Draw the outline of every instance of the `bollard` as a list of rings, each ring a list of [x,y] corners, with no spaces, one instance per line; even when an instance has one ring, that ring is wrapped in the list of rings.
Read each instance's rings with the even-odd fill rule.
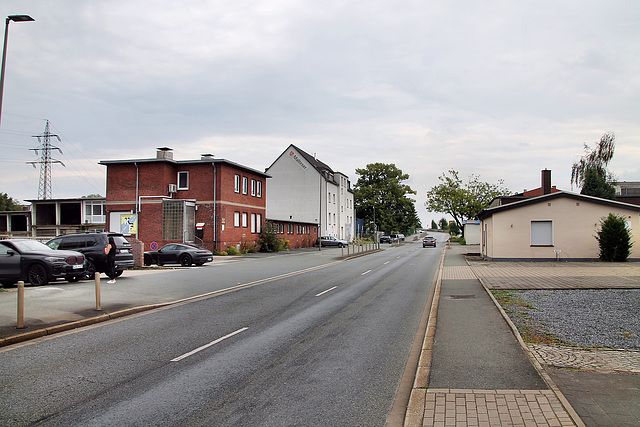
[[[344,246],[341,245],[341,256],[344,256]]]
[[[18,282],[17,295],[17,329],[24,329],[24,284],[23,280]]]
[[[95,272],[94,279],[95,277],[95,282],[96,302],[96,311],[100,311],[101,309],[101,302],[100,281],[100,274],[99,272]]]

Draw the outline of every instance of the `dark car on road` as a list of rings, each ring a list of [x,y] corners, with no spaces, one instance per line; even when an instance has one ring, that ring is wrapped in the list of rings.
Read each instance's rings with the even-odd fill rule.
[[[84,254],[86,258],[86,265],[85,278],[89,279],[93,279],[96,272],[102,273],[107,271],[107,256],[104,250],[109,241],[109,237],[113,237],[116,247],[116,259],[115,264],[116,276],[120,276],[124,269],[134,268],[134,262],[131,243],[121,233],[99,232],[93,233],[80,233],[61,235],[54,238],[47,242],[46,245],[55,250],[71,250],[80,252]]]
[[[211,251],[200,248],[194,245],[179,243],[170,243],[155,251],[144,251],[144,265],[158,264],[157,265],[180,263],[183,266],[189,266],[193,264],[200,266],[207,262],[213,261],[213,255]]]
[[[0,241],[0,282],[6,286],[11,285],[19,281],[29,282],[33,285],[45,285],[59,277],[71,282],[79,281],[85,273],[85,257],[81,253],[73,251],[55,251],[38,241],[26,239],[8,239]]]
[[[433,237],[431,236],[427,236],[422,239],[423,248],[429,246],[436,247],[436,239]]]
[[[344,240],[339,239],[333,236],[324,236],[319,239],[321,246],[333,246],[344,247],[348,246],[348,242]]]
[[[391,239],[390,236],[386,235],[382,235],[381,237],[380,235],[380,243],[391,243]]]

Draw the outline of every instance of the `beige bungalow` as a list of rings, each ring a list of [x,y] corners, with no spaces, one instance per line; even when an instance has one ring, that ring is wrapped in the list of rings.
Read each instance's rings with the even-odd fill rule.
[[[481,222],[481,251],[484,259],[498,261],[537,260],[587,261],[599,260],[599,246],[595,237],[602,219],[613,213],[624,217],[631,232],[633,244],[629,260],[640,261],[640,206],[573,193],[561,191],[493,207],[483,210],[478,216]]]

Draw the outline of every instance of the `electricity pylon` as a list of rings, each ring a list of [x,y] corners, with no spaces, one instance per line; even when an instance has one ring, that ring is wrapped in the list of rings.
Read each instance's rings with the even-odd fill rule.
[[[36,164],[40,164],[40,174],[38,196],[40,200],[52,198],[51,191],[51,165],[54,163],[58,163],[64,166],[64,163],[59,160],[53,159],[51,155],[52,150],[58,150],[62,155],[62,150],[58,147],[52,145],[50,141],[52,137],[57,138],[61,143],[60,136],[50,133],[49,128],[49,120],[46,120],[45,130],[43,134],[34,136],[40,144],[39,148],[31,149],[38,155],[39,149],[41,152],[40,161],[26,162],[36,168]]]

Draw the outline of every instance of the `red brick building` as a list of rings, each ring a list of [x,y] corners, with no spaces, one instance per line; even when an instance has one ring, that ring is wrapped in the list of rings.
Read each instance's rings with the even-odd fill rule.
[[[267,174],[223,159],[216,159],[211,155],[202,155],[201,160],[175,161],[171,148],[158,148],[156,159],[106,160],[99,163],[107,167],[106,204],[107,229],[133,236],[144,243],[144,250],[174,242],[191,242],[214,251],[225,251],[228,247],[247,248],[258,242],[266,214],[266,182]]]

